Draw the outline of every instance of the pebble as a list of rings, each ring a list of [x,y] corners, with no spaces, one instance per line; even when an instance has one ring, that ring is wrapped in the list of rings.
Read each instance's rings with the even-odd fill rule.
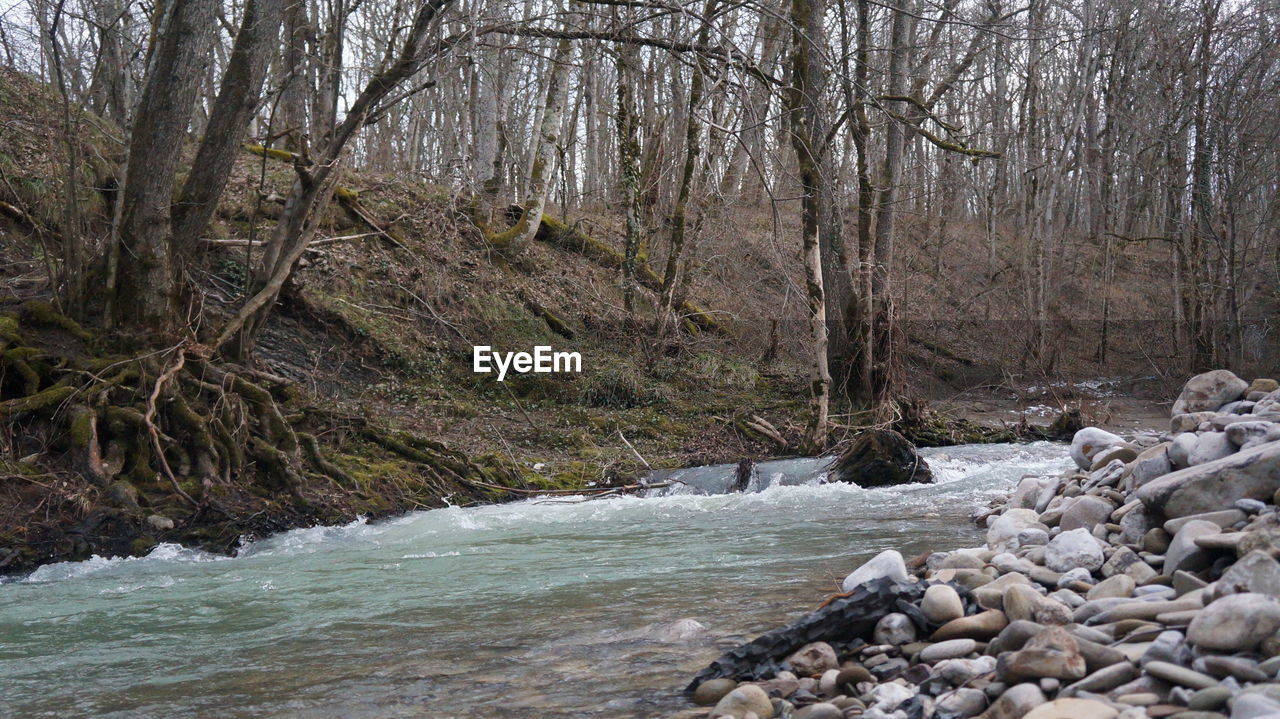
[[[1039,706],[1022,716],[1022,719],[1114,719],[1120,714],[1117,710],[1105,703],[1090,699],[1068,698],[1060,698]]]
[[[1137,584],[1129,575],[1120,574],[1108,578],[1099,583],[1089,590],[1086,596],[1089,600],[1108,598],[1121,598],[1133,596]]]
[[[1189,710],[1211,711],[1223,707],[1233,695],[1230,688],[1219,685],[1198,690],[1194,693],[1187,705]]]
[[[900,613],[890,613],[881,618],[875,627],[872,640],[878,644],[893,645],[899,645],[915,641],[917,635],[917,631],[915,626],[907,615]]]
[[[974,688],[961,687],[940,695],[935,704],[935,716],[953,717],[959,719],[975,716],[980,713],[987,707],[988,701],[984,692]]]
[[[725,696],[736,688],[738,684],[735,680],[728,678],[710,679],[702,683],[697,687],[693,695],[693,701],[697,704],[703,706],[713,706]]]
[[[822,702],[809,705],[801,708],[790,715],[795,719],[843,719],[844,715],[843,711],[838,707],[831,703]]]
[[[1196,689],[1203,689],[1218,686],[1219,682],[1212,677],[1175,664],[1159,661],[1153,661],[1145,664],[1143,668],[1146,673],[1150,675],[1177,685],[1190,687]]]
[[[758,686],[750,684],[746,684],[733,689],[717,702],[712,712],[713,717],[726,715],[741,719],[749,712],[753,713],[760,719],[772,719],[774,712],[773,704],[766,692]]]
[[[887,550],[877,555],[859,567],[847,576],[842,583],[843,592],[849,592],[864,583],[885,577],[904,582],[909,580],[902,554],[895,550]]]
[[[1053,538],[1046,547],[1045,558],[1045,566],[1052,571],[1066,572],[1081,566],[1091,572],[1101,569],[1104,562],[1104,556],[1096,539],[1086,529],[1080,528],[1068,531],[1064,531]]]
[[[980,640],[986,640],[995,636],[1008,625],[1008,620],[1004,612],[997,610],[988,610],[977,614],[956,619],[944,624],[933,634],[932,639],[936,642],[960,638],[968,638]]]
[[[964,616],[964,607],[959,595],[954,588],[944,584],[936,584],[931,586],[926,590],[921,603],[921,611],[930,621],[936,624],[942,624]]]
[[[1024,719],[1031,710],[1046,703],[1046,697],[1037,685],[1033,683],[1023,683],[1008,688],[1001,693],[984,715],[984,719]]]
[[[977,650],[977,642],[970,638],[960,638],[941,642],[931,645],[920,652],[919,660],[926,663],[932,664],[943,660],[961,658]]]
[[[839,668],[839,661],[835,652],[831,645],[824,642],[816,642],[805,645],[786,658],[786,662],[797,676],[809,676],[820,675],[829,670]]]

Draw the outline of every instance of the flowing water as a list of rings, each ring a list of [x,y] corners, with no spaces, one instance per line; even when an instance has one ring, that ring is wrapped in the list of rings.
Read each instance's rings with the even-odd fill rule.
[[[969,514],[1028,474],[1065,469],[1067,449],[1057,444],[958,446],[924,451],[939,483],[879,489],[821,483],[823,462],[810,459],[759,464],[746,493],[714,494],[733,483],[734,466],[699,468],[656,476],[679,482],[650,496],[580,501],[542,501],[418,512],[390,521],[293,531],[247,546],[233,559],[163,545],[143,559],[85,561],[46,566],[27,577],[0,584],[0,717],[653,717],[688,706],[678,693],[689,677],[726,647],[809,611],[859,562],[888,547],[912,554],[926,549],[971,546],[980,540]]]

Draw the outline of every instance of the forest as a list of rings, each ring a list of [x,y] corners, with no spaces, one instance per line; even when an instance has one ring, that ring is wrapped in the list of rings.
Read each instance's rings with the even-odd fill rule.
[[[17,507],[61,506],[69,518],[21,563],[90,550],[82,536],[155,534],[217,521],[242,533],[247,507],[269,506],[274,528],[353,514],[347,496],[378,513],[457,490],[482,501],[551,483],[621,478],[630,469],[738,454],[819,454],[859,427],[923,423],[928,401],[984,388],[1016,394],[1100,377],[1169,389],[1188,372],[1223,366],[1247,374],[1274,369],[1280,289],[1278,29],[1274,3],[1213,0],[924,0],[400,2],[377,0],[13,0],[0,13],[0,208],[3,224],[3,459]],[[466,376],[470,347],[550,337],[584,354],[585,376],[574,381],[521,376],[515,389]],[[477,424],[493,406],[506,424],[473,448]],[[530,467],[567,443],[551,477]],[[1067,389],[1048,397],[1060,409],[1078,399]],[[701,435],[678,422],[717,426],[718,436]],[[394,471],[362,475],[372,456]],[[648,432],[638,452],[625,433]]]

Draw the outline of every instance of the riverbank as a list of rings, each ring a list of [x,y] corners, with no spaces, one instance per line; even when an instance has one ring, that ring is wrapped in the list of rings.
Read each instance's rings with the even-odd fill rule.
[[[1078,470],[1058,477],[1024,477],[1010,496],[978,519],[987,529],[986,546],[922,554],[908,561],[889,549],[855,570],[842,582],[846,595],[815,612],[729,652],[698,674],[689,687],[694,701],[708,708],[685,710],[680,717],[792,717],[796,719],[885,718],[1090,719],[1177,717],[1181,719],[1236,719],[1280,713],[1280,561],[1280,494],[1280,391],[1273,380],[1244,381],[1222,370],[1190,379],[1175,402],[1168,432],[1119,436],[1094,427],[1076,433],[1071,452]]]

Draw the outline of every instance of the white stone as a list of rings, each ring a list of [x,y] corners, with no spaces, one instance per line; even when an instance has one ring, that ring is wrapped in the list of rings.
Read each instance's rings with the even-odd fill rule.
[[[1218,599],[1202,609],[1188,627],[1187,638],[1190,643],[1200,648],[1227,652],[1248,651],[1280,629],[1280,602],[1260,593],[1245,593],[1231,595]]]
[[[990,522],[987,534],[987,543],[990,548],[998,552],[1009,551],[1017,548],[1017,536],[1024,529],[1032,528],[1047,529],[1039,520],[1039,514],[1030,509],[1016,508],[1008,510]]]
[[[1210,432],[1199,436],[1195,446],[1188,455],[1188,466],[1195,466],[1214,461],[1234,454],[1237,448],[1229,439],[1225,432]]]
[[[1091,468],[1094,457],[1103,450],[1122,444],[1124,440],[1119,436],[1094,427],[1084,427],[1074,435],[1070,450],[1070,455],[1080,469],[1087,470]]]
[[[851,592],[857,587],[867,582],[886,577],[902,582],[908,581],[908,575],[902,555],[897,550],[887,550],[877,555],[862,565],[847,576],[842,583],[842,591]]]
[[[1056,572],[1067,572],[1081,566],[1091,572],[1098,570],[1104,564],[1104,555],[1096,539],[1086,529],[1080,528],[1061,533],[1052,539],[1045,548],[1045,566]]]

